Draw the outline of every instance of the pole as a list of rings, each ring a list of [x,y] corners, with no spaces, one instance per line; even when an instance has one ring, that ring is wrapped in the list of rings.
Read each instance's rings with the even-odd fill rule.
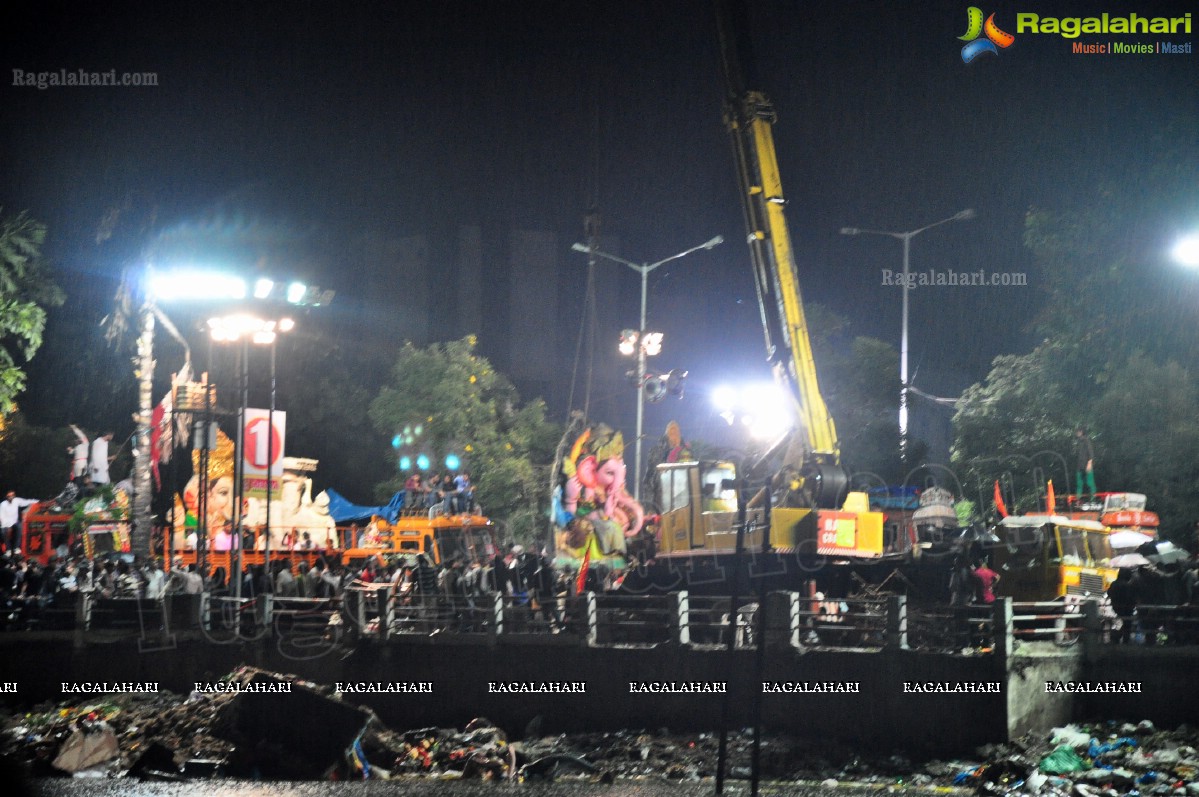
[[[130,544],[133,553],[150,555],[151,527],[152,522],[151,505],[152,490],[151,479],[151,425],[153,410],[152,392],[154,367],[153,340],[155,322],[152,302],[148,297],[141,309],[142,327],[137,346],[138,356],[139,411],[137,416],[136,437],[134,448],[134,476],[133,521]]]
[[[639,269],[641,276],[641,287],[638,344],[638,392],[638,399],[636,421],[634,499],[640,501],[642,474],[642,449],[645,390],[644,381],[647,367],[644,336],[646,332],[647,310],[647,279],[650,268],[643,264]]]
[[[208,369],[203,378],[203,385],[205,394],[202,433],[202,439],[193,431],[193,446],[200,444],[199,472],[195,474],[197,481],[197,542],[197,572],[204,578],[208,579],[207,560],[208,544],[210,531],[208,525],[208,494],[210,489],[209,466],[211,455],[209,444],[213,421],[212,386],[208,380],[213,368],[213,343],[210,336],[208,352]]]
[[[644,345],[644,337],[646,329],[647,286],[648,274],[660,266],[688,255],[701,249],[710,249],[724,242],[723,237],[718,235],[708,241],[651,264],[641,263],[639,264],[594,248],[592,239],[585,245],[577,242],[571,246],[572,250],[589,254],[589,286],[594,268],[596,256],[625,265],[641,274],[641,295],[638,340],[639,351],[637,358],[638,401],[636,422],[634,498],[640,500],[642,474],[641,469],[644,410],[644,380],[647,366]]]
[[[274,592],[274,579],[271,573],[271,506],[273,487],[273,477],[272,473],[274,456],[273,443],[273,417],[276,406],[276,341],[272,340],[270,350],[270,399],[268,411],[268,441],[266,501],[266,517],[265,568],[268,581],[267,592]]]
[[[901,462],[906,465],[908,454],[908,373],[909,339],[910,243],[913,233],[902,234],[903,249],[902,324],[900,362],[900,377],[901,381],[899,415],[900,449]]]
[[[735,654],[738,625],[738,604],[740,600],[740,592],[743,558],[748,520],[747,492],[744,477],[739,477],[738,482],[738,503],[736,529],[736,539],[729,613],[727,652],[730,663],[730,671],[735,673],[736,667]],[[728,747],[728,727],[730,716],[730,699],[727,689],[722,698],[715,789],[717,795],[723,794]],[[739,475],[749,471],[744,465],[739,470]]]
[[[902,326],[900,369],[901,380],[899,418],[900,446],[901,461],[906,463],[908,454],[907,450],[908,432],[908,360],[910,269],[910,243],[912,238],[925,231],[950,222],[969,220],[975,218],[975,210],[967,208],[954,215],[917,229],[905,232],[897,232],[849,227],[844,227],[839,231],[844,235],[879,235],[900,239],[903,243]]]
[[[244,432],[246,411],[248,400],[248,340],[243,338],[240,367],[240,401],[235,451],[235,482],[234,487],[235,505],[233,509],[233,533],[231,543],[236,549],[234,556],[235,563],[231,577],[235,578],[234,598],[240,601],[242,594],[244,558],[244,540],[242,536],[244,493]]]

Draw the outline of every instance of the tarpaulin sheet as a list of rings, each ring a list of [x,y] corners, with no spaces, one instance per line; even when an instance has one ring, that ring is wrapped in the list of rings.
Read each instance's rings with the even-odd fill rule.
[[[396,521],[405,502],[405,491],[398,491],[386,506],[363,506],[354,504],[331,488],[324,491],[328,497],[328,512],[335,522],[340,523],[380,516],[392,524]]]

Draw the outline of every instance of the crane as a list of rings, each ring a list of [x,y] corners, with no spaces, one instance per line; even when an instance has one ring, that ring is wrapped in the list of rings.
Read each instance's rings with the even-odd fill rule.
[[[794,405],[796,428],[769,450],[763,460],[771,460],[783,451],[783,465],[774,486],[782,491],[781,502],[795,506],[834,507],[844,498],[849,478],[841,463],[836,426],[821,394],[797,274],[795,256],[784,212],[786,205],[774,145],[772,128],[777,118],[772,102],[761,92],[746,87],[737,37],[744,39],[747,26],[738,22],[745,8],[735,8],[729,0],[716,0],[720,52],[725,85],[724,117],[732,143],[753,274],[769,362],[777,383],[782,387]]]

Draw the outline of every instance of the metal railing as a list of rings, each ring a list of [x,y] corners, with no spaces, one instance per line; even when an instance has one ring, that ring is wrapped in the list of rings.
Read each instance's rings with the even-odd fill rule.
[[[1013,604],[1014,635],[1017,639],[1027,641],[1051,641],[1059,645],[1072,645],[1079,641],[1084,630],[1082,606],[1079,602],[1067,602],[1050,601],[1046,602],[1030,602]]]
[[[7,621],[6,630],[130,631],[144,636],[199,629],[219,641],[230,634],[243,639],[267,636],[339,639],[342,633],[375,640],[423,637],[468,643],[549,639],[565,644],[640,647],[674,644],[713,648],[727,646],[732,635],[735,648],[770,646],[851,650],[908,649],[949,653],[1010,653],[1022,645],[1049,644],[1068,647],[1084,640],[1093,645],[1135,644],[1154,645],[1199,644],[1199,606],[1140,605],[1132,616],[1119,617],[1098,599],[1019,603],[1003,598],[991,605],[912,607],[903,596],[821,600],[790,592],[769,592],[763,606],[753,599],[740,601],[734,612],[729,597],[692,595],[685,591],[653,596],[587,594],[541,600],[529,595],[448,596],[401,593],[390,584],[351,584],[336,598],[277,597],[271,594],[239,598],[220,593],[170,594],[161,599],[109,598],[86,592],[52,603],[27,602]]]
[[[994,610],[988,605],[959,605],[955,606],[929,608],[911,612],[908,616],[908,632],[911,648],[936,651],[965,651],[984,650],[992,646],[994,638],[993,630],[995,626]]]

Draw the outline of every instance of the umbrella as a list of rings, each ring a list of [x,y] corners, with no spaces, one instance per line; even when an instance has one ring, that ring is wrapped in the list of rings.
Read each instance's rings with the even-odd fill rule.
[[[1128,530],[1113,532],[1107,538],[1112,549],[1137,548],[1142,545],[1154,541],[1151,536],[1140,532]]]
[[[1156,544],[1156,552],[1147,556],[1150,561],[1156,564],[1171,564],[1189,559],[1189,555],[1187,551],[1177,547],[1168,541],[1161,541]]]
[[[1132,568],[1150,564],[1150,561],[1144,556],[1138,553],[1126,553],[1111,558],[1108,563],[1108,566],[1114,568]]]

